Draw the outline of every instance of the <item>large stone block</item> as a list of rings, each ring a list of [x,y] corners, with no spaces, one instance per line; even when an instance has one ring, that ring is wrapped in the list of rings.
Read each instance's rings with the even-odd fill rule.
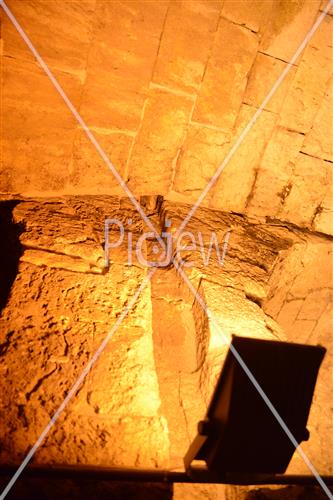
[[[146,98],[145,94],[136,91],[131,89],[122,81],[120,86],[118,82],[113,82],[111,78],[105,78],[99,83],[94,83],[92,78],[88,77],[82,97],[82,103],[80,107],[80,113],[83,118],[89,127],[103,129],[107,132],[116,130],[121,132],[136,131],[139,126],[144,103]]]
[[[79,129],[76,133],[73,148],[73,153],[70,168],[69,182],[70,186],[69,189],[78,193],[104,194],[109,193],[122,195],[126,195],[109,167],[83,131]],[[92,133],[122,179],[126,182],[126,168],[129,152],[134,138],[129,134],[102,129],[102,131],[92,129]]]
[[[222,2],[213,0],[205,1],[191,1],[183,2],[175,1],[170,4],[162,35],[160,46],[153,77],[153,82],[191,93],[197,90],[202,80],[214,34],[216,29]]]
[[[310,131],[306,136],[302,147],[302,151],[312,156],[333,162],[333,120],[332,116],[333,104],[333,77],[329,82],[321,104]]]
[[[233,127],[242,101],[247,82],[247,77],[257,52],[258,42],[256,35],[247,29],[221,18],[210,57],[194,111],[193,119],[199,122],[209,124],[228,130]]]
[[[327,15],[311,40],[309,42],[302,56],[296,73],[287,96],[285,100],[281,111],[280,124],[285,127],[291,129],[304,133],[309,132],[326,91],[328,81],[331,76],[332,58],[332,34],[333,18]]]
[[[164,91],[152,89],[146,103],[142,123],[131,153],[128,172],[129,186],[135,193],[156,194],[163,194],[167,192],[171,184],[175,160],[183,142],[189,117],[193,104],[192,100],[181,96],[177,96]]]
[[[254,63],[250,72],[248,82],[244,96],[244,103],[254,106],[259,108],[277,80],[285,69],[287,65],[283,61],[262,53],[258,52]],[[286,95],[296,71],[296,67],[292,67],[287,75],[271,98],[266,104],[264,109],[277,113],[279,113]]]
[[[22,230],[20,235],[22,247],[38,253],[41,261],[27,264],[22,254],[9,300],[1,315],[0,326],[1,345],[7,347],[1,350],[2,383],[0,412],[7,415],[0,432],[2,443],[0,461],[8,463],[21,460],[37,439],[75,382],[117,323],[121,314],[146,276],[146,269],[135,265],[128,267],[126,257],[113,263],[108,272],[100,274],[79,265],[91,261],[98,263],[102,253],[103,226],[98,229],[106,214],[116,216],[121,204],[110,198],[76,198],[37,201],[20,201],[14,209],[14,221]],[[40,463],[86,463],[100,465],[162,466],[168,459],[169,442],[167,425],[160,413],[160,398],[153,351],[151,294],[149,284],[144,289],[124,322],[114,329],[105,348],[77,391],[36,455],[35,460]],[[53,256],[59,262],[64,261],[61,269],[48,259]],[[76,261],[72,268],[66,268],[69,256]]]
[[[263,2],[259,0],[226,0],[223,2],[222,15],[223,17],[235,23],[246,27],[254,32],[262,31],[264,25],[267,21],[268,17],[271,12],[273,2],[270,0]]]
[[[256,176],[256,172],[260,163],[264,149],[273,132],[273,130],[277,117],[274,113],[263,111],[261,115],[251,129],[235,152],[233,156],[224,169],[212,190],[212,198],[209,206],[219,209],[241,213],[245,210]],[[253,107],[243,104],[240,111],[236,124],[236,132],[234,135],[234,141],[239,137],[257,110]],[[231,141],[230,148],[234,145]]]
[[[193,310],[196,327],[197,341],[197,351],[198,369],[200,369],[200,384],[206,403],[208,403],[224,361],[232,335],[275,340],[284,338],[282,331],[275,322],[268,318],[260,307],[246,297],[245,293],[239,290],[218,285],[202,279],[198,292],[206,304],[207,312],[203,311],[198,302],[194,302]]]
[[[223,131],[215,130],[196,124],[191,124],[187,133],[186,139],[182,146],[180,153],[177,159],[173,189],[177,192],[190,196],[196,199],[201,193],[211,179],[217,169],[222,162],[230,146],[230,136]],[[212,193],[209,192],[203,203],[208,203]]]
[[[3,67],[3,84],[2,113],[6,113],[6,119],[3,124],[3,167],[5,175],[1,189],[5,191],[11,191],[24,193],[62,191],[68,182],[70,160],[76,125],[76,121],[47,77],[37,64],[6,57]],[[77,77],[64,73],[56,72],[56,76],[70,99],[77,106],[80,98],[81,84]]]
[[[291,3],[287,0],[279,2],[271,2],[269,7],[270,9],[270,14],[266,19],[266,23],[262,30],[262,36],[260,46],[260,50],[265,53],[288,62],[296,51],[299,46],[314,23],[319,13],[320,0],[309,1],[297,0]]]
[[[289,183],[292,176],[293,168],[295,162],[303,143],[304,136],[296,132],[281,127],[277,127],[266,147],[262,158],[253,189],[251,198],[247,208],[248,212],[264,216],[269,215],[273,216],[277,214],[280,207],[284,199],[289,193],[291,186]]]
[[[279,219],[287,220],[302,226],[311,226],[318,209],[323,201],[329,185],[332,181],[332,170],[331,163],[300,153],[297,158],[290,183],[290,189],[287,197],[285,198],[284,203],[278,213]]]
[[[81,111],[90,126],[114,129],[136,130],[139,126],[143,104],[151,77],[158,49],[159,39],[166,8],[165,2],[160,2],[153,4],[145,2],[137,2],[130,4],[123,2],[98,2],[94,22],[94,37],[87,58],[87,78],[85,90],[82,101]]]
[[[32,43],[46,63],[53,69],[62,71],[76,76],[83,83],[85,78],[86,64],[86,56],[92,37],[94,12],[96,0],[84,0],[64,1],[60,9],[57,1],[41,2],[30,0],[19,2],[13,0],[8,2],[9,7],[29,37]],[[4,40],[4,55],[24,60],[33,61],[34,57],[10,20],[2,10],[1,17],[3,21],[2,36]]]

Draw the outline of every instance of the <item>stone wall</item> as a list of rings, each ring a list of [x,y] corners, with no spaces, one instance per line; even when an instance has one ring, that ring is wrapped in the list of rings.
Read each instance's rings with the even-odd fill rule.
[[[320,0],[274,1],[191,0],[159,2],[86,0],[55,2],[8,0],[8,4],[60,84],[130,188],[138,195],[162,194],[172,200],[194,202],[261,103],[324,7]],[[332,162],[332,24],[332,15],[327,15],[250,132],[204,201],[204,205],[227,211],[271,216],[331,235],[332,192],[330,187]],[[5,14],[1,10],[2,64],[2,113],[8,117],[3,123],[3,150],[0,190],[30,195],[85,194],[120,194],[121,189],[106,166]]]
[[[323,345],[328,349],[320,372],[308,425],[312,437],[302,447],[321,474],[332,474],[332,330],[332,139],[332,8],[270,101],[185,228],[196,237],[196,247],[180,252],[194,291],[199,291],[211,313],[206,316],[172,265],[158,269],[33,458],[36,463],[54,463],[181,468],[183,456],[196,433],[196,424],[204,415],[214,383],[226,354],[226,344],[216,330],[215,320],[229,339],[232,333]],[[6,0],[9,7],[110,160],[160,232],[173,234],[227,155],[323,9],[325,0],[164,0],[154,1],[63,0]],[[135,245],[146,227],[107,166],[0,7],[1,123],[0,193],[0,228],[5,240],[0,249],[1,306],[0,327],[0,463],[18,463],[28,451],[124,310],[148,273],[148,266],[136,259],[128,266],[128,244],[130,234]],[[296,498],[317,492],[298,488],[253,491],[210,485],[179,485],[161,494],[181,500],[199,498]],[[104,269],[104,218],[115,217],[125,225],[125,243],[110,252],[110,269]],[[223,265],[214,250],[205,266],[212,231],[222,249],[228,231],[230,239]],[[287,472],[309,473],[304,463],[296,453]],[[153,241],[146,240],[142,254],[149,260],[156,259]],[[111,227],[110,239],[119,237]]]
[[[221,368],[231,334],[280,339],[324,345],[328,351],[320,373],[309,422],[311,438],[303,447],[322,474],[332,473],[333,461],[329,455],[333,409],[331,401],[332,384],[331,371],[332,362],[331,317],[329,311],[331,277],[327,271],[332,245],[330,238],[285,224],[202,208],[187,227],[197,238],[200,232],[204,246],[191,252],[184,250],[179,254],[186,264],[186,273],[203,298],[210,312],[207,319],[175,269],[169,266],[158,269],[88,375],[33,458],[36,463],[56,463],[180,468],[184,454],[196,433],[197,422],[204,416],[216,376]],[[147,273],[147,268],[135,260],[128,266],[127,245],[111,250],[109,270],[104,269],[104,218],[113,216],[125,220],[132,219],[132,237],[136,238],[145,230],[142,223],[125,198],[102,196],[79,196],[48,199],[14,198],[1,200],[1,209],[9,204],[12,216],[6,227],[9,244],[6,255],[12,253],[17,274],[5,299],[1,319],[1,379],[1,463],[15,463],[22,459],[37,438],[107,334],[116,322]],[[147,198],[142,200],[156,226],[171,231],[186,214],[190,206]],[[220,248],[224,242],[226,229],[231,230],[227,253],[222,264],[215,251],[211,252],[209,265],[203,265],[202,251],[208,252],[210,232],[216,232]],[[307,468],[296,453],[289,471],[307,473]],[[145,255],[148,261],[153,259],[153,241],[146,240]],[[220,338],[212,321],[212,313],[228,338]],[[169,228],[165,228],[165,220],[173,221]],[[4,269],[8,264],[6,258],[1,261]]]

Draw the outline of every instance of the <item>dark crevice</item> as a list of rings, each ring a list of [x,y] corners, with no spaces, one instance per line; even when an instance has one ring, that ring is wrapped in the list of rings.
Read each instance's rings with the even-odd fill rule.
[[[19,202],[19,200],[7,200],[0,202],[0,230],[1,234],[0,255],[0,312],[6,305],[10,294],[11,288],[15,280],[18,270],[19,260],[23,252],[23,249],[19,239],[20,234],[24,231],[24,224],[16,224],[13,220],[12,212],[14,208]]]

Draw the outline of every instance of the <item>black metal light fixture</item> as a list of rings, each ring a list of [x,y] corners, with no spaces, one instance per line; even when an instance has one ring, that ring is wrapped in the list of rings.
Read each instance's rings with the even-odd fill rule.
[[[231,477],[280,474],[284,473],[295,451],[294,445],[257,389],[259,385],[299,445],[299,442],[309,439],[309,433],[306,427],[319,368],[326,351],[324,347],[233,336],[231,344],[204,420],[198,423],[198,433],[184,458],[185,468],[189,476],[194,478],[199,474],[220,481]],[[256,386],[235,357],[234,353],[238,354],[257,382]],[[198,468],[193,465],[196,460],[205,461],[206,468]]]

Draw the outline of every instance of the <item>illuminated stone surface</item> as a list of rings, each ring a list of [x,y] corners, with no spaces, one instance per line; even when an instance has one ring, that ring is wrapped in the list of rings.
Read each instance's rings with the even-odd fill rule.
[[[327,2],[323,1],[192,0],[167,2],[83,0],[56,2],[6,0],[15,15],[112,162],[161,232],[167,218],[173,222],[167,233],[174,232],[239,137]],[[127,237],[131,230],[135,246],[146,229],[114,178],[4,13],[0,8],[1,35],[2,144],[0,186],[4,201],[12,197],[20,200],[12,210],[21,246],[10,256],[12,240],[3,239],[4,265],[20,257],[16,279],[4,288],[11,293],[1,316],[0,369],[7,389],[1,391],[0,461],[18,461],[34,441],[147,273],[147,266],[139,262],[128,268]],[[302,446],[321,473],[332,473],[332,393],[331,238],[333,234],[332,149],[332,10],[302,53],[219,178],[186,228],[195,236],[196,250],[183,250],[179,255],[194,266],[185,268],[190,279],[227,330],[241,333],[252,324],[251,334],[324,345],[328,350],[320,373],[309,421],[311,440]],[[111,341],[101,358],[36,455],[35,461],[165,467],[181,467],[184,453],[196,431],[196,422],[203,416],[215,376],[226,352],[214,342],[214,330],[171,265],[157,271],[135,308]],[[176,485],[174,499],[251,498],[248,488]],[[112,215],[126,224],[125,242],[110,253],[111,265],[107,274],[103,267],[103,218]],[[215,231],[220,247],[231,228],[227,257],[221,267],[214,248],[206,266],[211,234]],[[273,492],[285,499],[315,492],[295,488]],[[309,472],[296,454],[289,472]],[[143,256],[154,261],[153,243],[143,244]]]
[[[60,10],[55,1],[45,3],[29,1],[8,0],[8,4],[117,169],[136,195],[160,194],[181,202],[193,202],[216,170],[283,70],[324,6],[319,0],[287,2],[228,1],[142,2],[64,1]],[[332,209],[323,189],[315,189],[311,196],[311,210],[304,210],[302,203],[310,189],[309,183],[299,183],[299,172],[292,167],[299,152],[316,159],[332,162],[331,76],[332,58],[332,16],[327,16],[271,100],[265,104],[265,111],[203,203],[214,208],[272,216],[330,234]],[[3,128],[3,148],[0,190],[28,195],[91,194],[123,194],[107,167],[92,146],[6,16],[1,11],[3,51],[2,55],[3,85],[2,113],[7,116]],[[282,158],[273,158],[277,143],[282,145]]]
[[[127,266],[127,239],[130,226],[135,244],[145,227],[126,199],[102,196],[80,196],[49,199],[20,199],[13,209],[13,219],[20,234],[21,253],[17,276],[1,318],[1,368],[6,389],[2,390],[1,413],[5,416],[1,437],[2,446],[0,458],[3,462],[20,460],[36,439],[114,323],[147,272],[147,267],[134,260],[134,266]],[[132,311],[114,336],[87,378],[35,456],[35,461],[41,463],[82,463],[89,464],[181,467],[184,453],[196,433],[196,424],[203,416],[227,349],[220,337],[211,316],[207,319],[202,310],[173,268],[159,268]],[[331,243],[329,239],[284,225],[210,209],[201,208],[186,227],[195,236],[196,250],[182,250],[178,255],[188,266],[186,272],[228,338],[233,334],[310,343],[319,342],[329,349],[321,370],[309,423],[312,439],[303,447],[322,472],[329,473],[333,465],[329,455],[323,452],[330,438],[332,411],[330,378],[332,359],[330,294],[331,275],[327,271],[330,264]],[[168,230],[173,233],[191,206],[143,198],[142,203],[159,229],[169,220],[173,222]],[[103,267],[104,218],[113,216],[125,222],[131,217],[132,223],[126,228],[125,245],[109,251],[111,266],[107,273]],[[223,267],[213,246],[207,263],[211,234],[215,231],[221,251],[227,231],[231,231]],[[306,473],[304,463],[295,454],[290,471]],[[142,254],[148,260],[154,260],[153,242],[147,241]],[[112,242],[118,235],[114,229],[109,235]]]

